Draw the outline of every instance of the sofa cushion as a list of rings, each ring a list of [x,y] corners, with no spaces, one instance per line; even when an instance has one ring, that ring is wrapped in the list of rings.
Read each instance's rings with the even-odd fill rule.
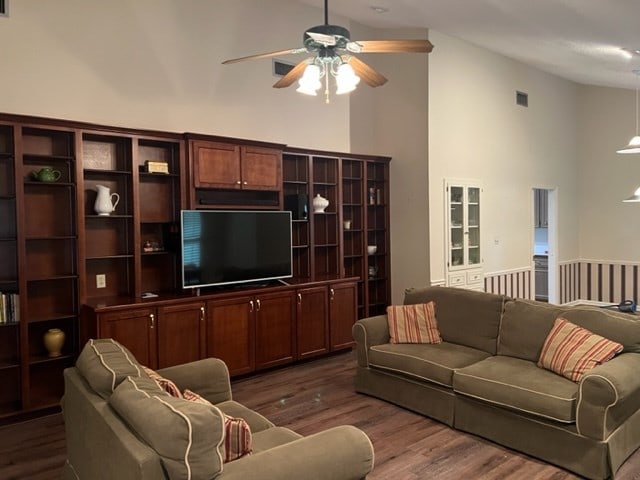
[[[104,399],[109,398],[115,389],[123,380],[129,376],[139,377],[144,374],[132,353],[119,343],[111,339],[90,339],[85,345],[77,360],[76,367],[94,391]]]
[[[431,301],[435,302],[439,330],[443,341],[463,345],[490,353],[495,355],[497,347],[497,340],[505,296],[475,291],[446,287],[425,287],[423,288],[413,288],[405,290],[404,304],[426,303]]]
[[[489,357],[488,353],[475,349],[450,343],[445,342],[438,344],[384,344],[371,347],[369,353],[369,366],[425,380],[448,387],[452,387],[453,373],[455,369],[464,367]]]
[[[163,465],[171,479],[209,480],[215,477],[222,469],[222,450],[224,422],[222,412],[213,405],[206,405],[170,396],[166,392],[150,393],[148,389],[156,384],[152,379],[127,377],[116,389],[110,398],[109,403],[139,437],[155,450],[160,457]]]
[[[601,336],[594,334],[588,330],[577,326],[560,316],[555,322],[546,339],[537,365],[565,377],[577,383],[587,371],[609,360],[622,351],[623,346],[617,342],[613,342]]]
[[[498,355],[506,355],[536,362],[539,358],[547,335],[553,326],[557,317],[562,316],[574,324],[587,329],[594,333],[625,345],[640,343],[640,322],[636,316],[595,307],[581,306],[563,307],[527,300],[518,299],[506,301],[498,344]]]
[[[453,380],[453,387],[456,392],[499,406],[565,423],[575,423],[576,400],[578,391],[578,385],[565,378],[540,368],[533,362],[506,356],[495,356],[456,371]]]
[[[429,303],[395,306],[388,306],[386,311],[391,343],[428,343],[433,344],[442,342],[437,324],[434,301]]]

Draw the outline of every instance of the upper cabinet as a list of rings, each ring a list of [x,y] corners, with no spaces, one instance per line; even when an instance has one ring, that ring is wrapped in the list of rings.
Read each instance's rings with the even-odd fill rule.
[[[278,145],[264,144],[255,145],[216,141],[200,137],[189,136],[189,155],[191,191],[190,204],[191,208],[223,207],[230,205],[253,206],[259,208],[272,208],[281,206],[282,174],[282,147]]]
[[[548,190],[544,189],[534,189],[534,227],[539,228],[548,228]]]
[[[448,180],[445,182],[447,233],[447,285],[482,290],[483,286],[483,280],[481,242],[481,196],[482,190],[478,181],[466,181]]]

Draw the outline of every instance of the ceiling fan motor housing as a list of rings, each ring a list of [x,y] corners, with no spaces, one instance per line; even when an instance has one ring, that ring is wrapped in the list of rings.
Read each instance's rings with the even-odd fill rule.
[[[305,31],[303,38],[304,46],[310,51],[314,51],[326,47],[330,47],[344,49],[350,41],[350,34],[349,30],[341,26],[335,25],[321,25],[312,27]],[[329,42],[323,42],[317,41],[308,34],[311,33],[328,36],[333,38],[333,41]]]

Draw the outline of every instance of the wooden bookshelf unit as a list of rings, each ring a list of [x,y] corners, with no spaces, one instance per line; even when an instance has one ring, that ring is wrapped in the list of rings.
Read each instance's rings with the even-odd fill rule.
[[[73,365],[87,338],[112,337],[126,345],[140,361],[155,369],[213,356],[223,359],[235,377],[353,347],[351,328],[355,319],[382,312],[390,300],[388,173],[389,158],[300,149],[278,144],[197,134],[148,131],[0,113],[0,355],[0,424],[50,411],[58,407],[63,391],[62,370]],[[183,290],[181,284],[180,212],[184,209],[292,209],[293,278],[279,284],[221,289]],[[66,339],[60,356],[49,354],[42,339],[49,329],[63,330]],[[95,210],[97,190],[107,190],[119,198],[114,210],[105,215]],[[330,203],[323,213],[313,212],[311,200],[320,193]],[[33,175],[43,169],[55,171],[54,176]],[[376,254],[367,254],[367,245],[377,245]],[[157,297],[142,298],[143,292],[153,292]],[[368,194],[375,191],[373,204]]]

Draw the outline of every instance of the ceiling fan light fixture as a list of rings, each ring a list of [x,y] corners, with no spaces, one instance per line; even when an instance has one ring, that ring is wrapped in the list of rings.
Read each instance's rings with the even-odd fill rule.
[[[615,152],[621,154],[640,153],[640,135],[637,135],[632,138],[627,146],[620,149]]]
[[[616,151],[616,153],[621,154],[631,154],[640,153],[640,142],[639,119],[639,98],[638,100],[639,92],[638,94],[640,83],[640,70],[633,70],[633,72],[636,76],[635,103],[635,115],[636,125],[635,136],[629,141],[628,145]]]
[[[299,87],[295,90],[298,92],[307,95],[316,96],[317,92],[322,86],[320,81],[321,73],[319,66],[314,64],[311,64],[306,67],[304,72],[298,83],[299,83]]]
[[[336,75],[335,73],[337,88],[336,93],[337,95],[348,93],[355,90],[357,85],[360,81],[360,77],[356,75],[351,65],[347,63],[341,63],[337,70]]]
[[[623,200],[623,202],[628,203],[635,203],[640,202],[640,187],[639,187],[634,191],[633,195]]]

